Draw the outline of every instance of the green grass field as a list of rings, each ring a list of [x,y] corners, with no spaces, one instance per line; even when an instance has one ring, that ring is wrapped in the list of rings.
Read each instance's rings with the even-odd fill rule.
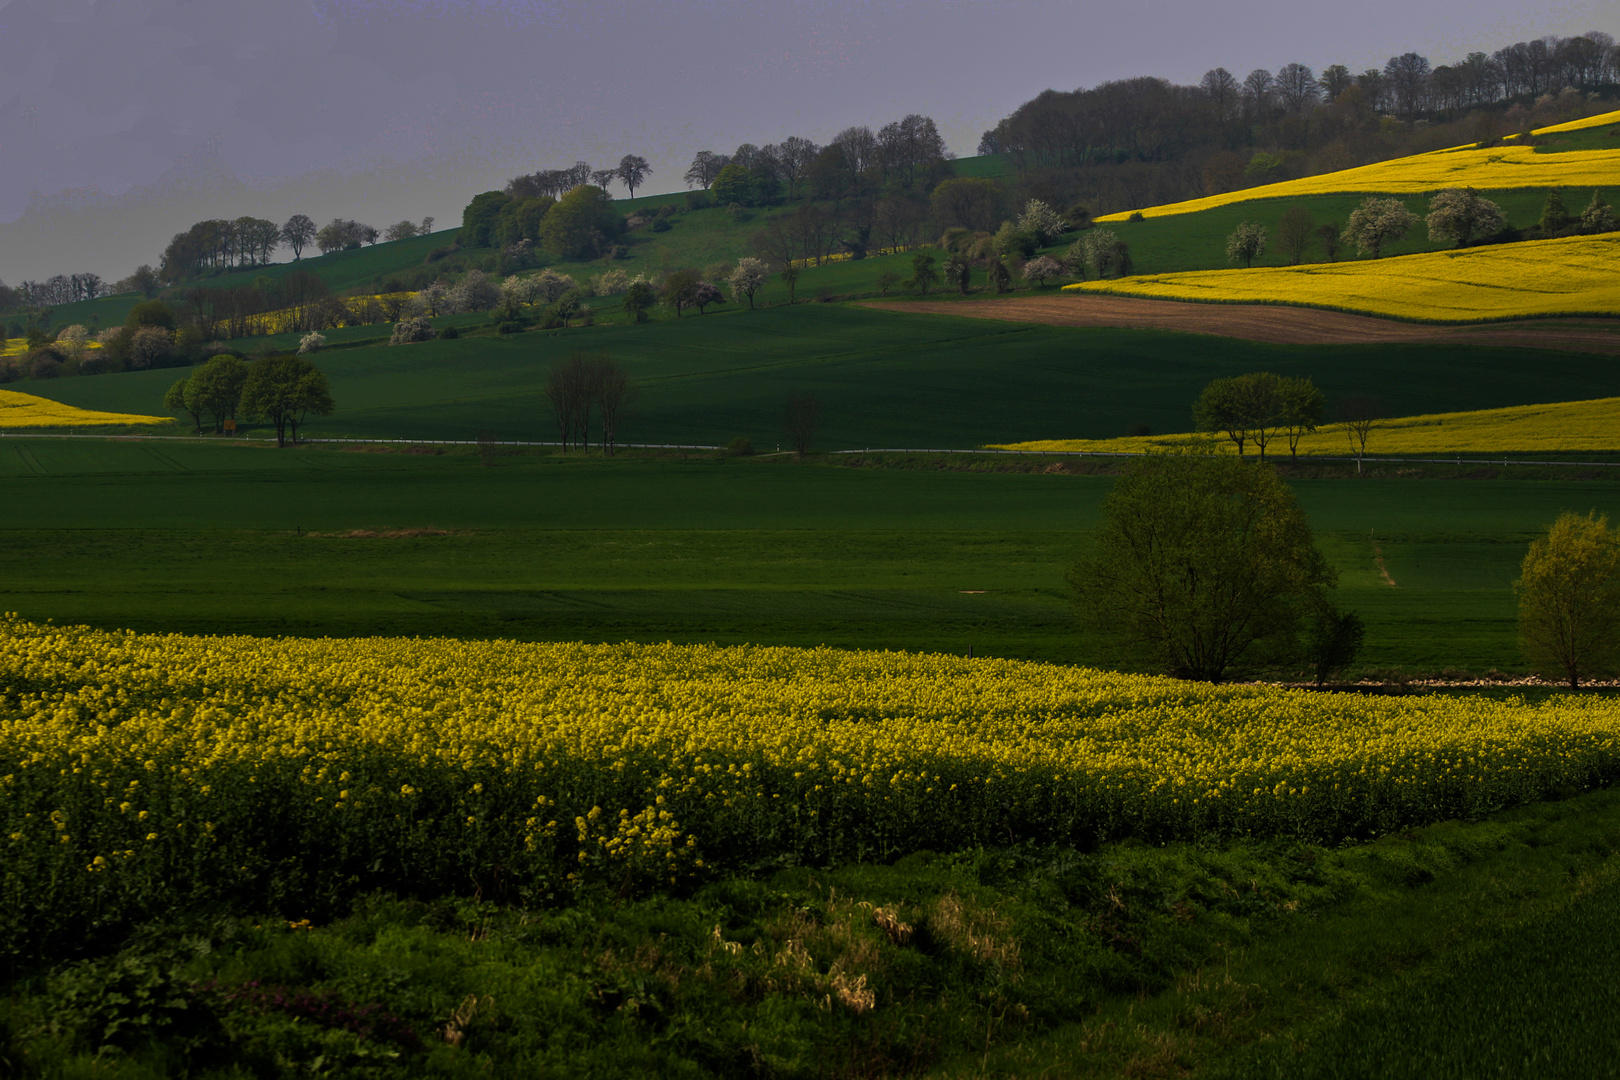
[[[414,634],[554,640],[719,641],[965,652],[1077,662],[1102,659],[1076,629],[1061,577],[1086,546],[1112,479],[1106,476],[913,468],[717,457],[592,459],[535,452],[511,453],[487,468],[470,448],[434,455],[182,442],[7,439],[0,443],[0,491],[7,558],[17,570],[0,589],[0,606],[31,618],[148,630],[349,635]],[[1520,669],[1511,585],[1528,541],[1563,509],[1620,514],[1620,482],[1412,479],[1296,479],[1295,488],[1341,578],[1340,601],[1363,615],[1370,629],[1361,667],[1371,670]],[[428,531],[412,537],[346,537],[353,531]]]
[[[794,392],[814,393],[821,406],[816,449],[959,448],[1032,439],[1118,437],[1142,423],[1159,432],[1187,430],[1191,403],[1209,379],[1261,369],[1313,378],[1331,399],[1355,392],[1376,392],[1391,416],[1620,395],[1620,373],[1604,356],[1463,345],[1283,346],[1156,331],[1063,328],[875,311],[843,305],[801,304],[790,308],[721,312],[640,326],[613,326],[446,340],[396,347],[381,345],[337,349],[321,356],[339,411],[308,426],[309,437],[471,439],[485,429],[505,439],[549,440],[556,437],[542,389],[551,363],[577,349],[604,351],[626,364],[641,388],[620,430],[624,442],[723,444],[740,435],[768,448],[782,440],[785,401]],[[182,372],[163,370],[11,384],[11,388],[92,410],[162,415],[162,394]]]

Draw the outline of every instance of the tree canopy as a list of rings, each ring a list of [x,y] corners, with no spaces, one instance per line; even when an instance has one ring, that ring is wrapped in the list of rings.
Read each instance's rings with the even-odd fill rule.
[[[297,356],[267,356],[255,361],[249,366],[244,383],[239,407],[247,419],[268,421],[276,427],[278,446],[285,446],[289,436],[296,442],[298,429],[308,415],[329,416],[335,409],[326,376],[307,359]]]
[[[1079,614],[1123,661],[1183,678],[1217,682],[1235,675],[1280,671],[1303,657],[1301,632],[1307,616],[1326,605],[1325,590],[1336,585],[1336,574],[1315,546],[1308,520],[1274,470],[1230,456],[1177,454],[1136,459],[1120,477],[1104,506],[1105,520],[1097,534],[1095,554],[1076,563],[1067,575]]]

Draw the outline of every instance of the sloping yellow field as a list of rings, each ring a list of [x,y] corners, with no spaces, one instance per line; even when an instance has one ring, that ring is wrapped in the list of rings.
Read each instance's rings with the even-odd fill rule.
[[[1620,150],[1595,150],[1537,154],[1533,148],[1509,144],[1485,149],[1466,146],[1390,160],[1360,167],[1139,210],[1147,218],[1191,213],[1226,205],[1265,199],[1359,192],[1390,194],[1416,194],[1454,187],[1471,187],[1480,191],[1538,187],[1612,187],[1620,177]],[[1620,122],[1620,111],[1537,130],[1534,134],[1550,134]],[[1127,211],[1096,218],[1100,222],[1124,221],[1129,215]]]
[[[1377,422],[1369,436],[1366,449],[1370,455],[1421,456],[1458,454],[1571,453],[1620,450],[1620,397],[1396,418]],[[996,445],[990,449],[1132,453],[1204,446],[1222,453],[1236,453],[1235,447],[1225,436],[1192,433],[1104,440],[1052,440]],[[1342,457],[1353,451],[1349,437],[1343,425],[1332,425],[1302,438],[1299,453]],[[1268,448],[1268,456],[1287,457],[1287,443],[1280,435]]]
[[[1578,236],[1351,262],[1284,267],[1198,271],[1088,282],[1065,286],[1065,290],[1163,299],[1224,303],[1264,303],[1314,306],[1402,318],[1443,321],[1471,321],[1538,316],[1620,314],[1620,233],[1591,237]]]
[[[163,417],[90,411],[31,395],[0,389],[0,428],[81,427],[92,426],[171,423],[171,418]]]

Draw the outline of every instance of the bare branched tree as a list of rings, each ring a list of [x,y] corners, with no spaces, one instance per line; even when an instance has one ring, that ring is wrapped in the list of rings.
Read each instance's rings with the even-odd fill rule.
[[[817,427],[819,416],[818,403],[813,395],[808,394],[792,393],[788,400],[786,415],[786,425],[788,436],[798,456],[802,458],[808,455]]]

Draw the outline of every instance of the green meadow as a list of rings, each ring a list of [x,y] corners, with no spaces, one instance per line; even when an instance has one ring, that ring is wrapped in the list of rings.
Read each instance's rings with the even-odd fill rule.
[[[6,559],[14,569],[0,588],[0,606],[30,618],[156,631],[321,635],[411,634],[551,640],[717,641],[978,653],[1078,663],[1101,663],[1101,651],[1076,629],[1062,575],[1088,545],[1112,477],[1045,472],[1048,462],[986,458],[830,456],[824,458],[626,455],[616,459],[512,449],[486,462],[471,447],[431,453],[182,441],[7,438],[0,442],[0,486]],[[1564,509],[1620,514],[1620,479],[1295,478],[1293,485],[1340,577],[1339,602],[1363,615],[1370,633],[1360,666],[1369,671],[1520,670],[1511,587],[1528,541]]]

